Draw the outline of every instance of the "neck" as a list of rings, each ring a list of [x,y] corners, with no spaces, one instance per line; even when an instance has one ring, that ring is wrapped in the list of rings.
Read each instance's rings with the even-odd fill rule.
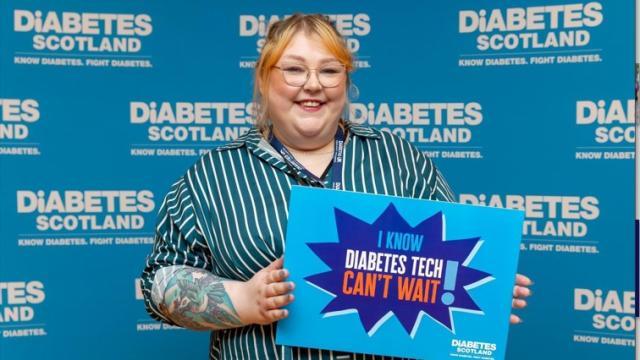
[[[333,158],[335,142],[335,132],[328,140],[313,142],[305,146],[301,146],[295,142],[288,142],[286,138],[281,138],[276,130],[273,135],[284,145],[300,164],[313,174],[318,177],[322,175]]]
[[[331,141],[324,146],[313,150],[301,150],[287,147],[296,160],[304,166],[309,171],[317,177],[321,177],[332,160],[334,152],[334,144],[335,140],[331,138]]]
[[[316,148],[312,149],[302,149],[291,146],[283,142],[283,144],[298,160],[298,157],[310,157],[324,155],[329,154],[333,154],[334,148],[335,139],[331,138],[326,144]]]

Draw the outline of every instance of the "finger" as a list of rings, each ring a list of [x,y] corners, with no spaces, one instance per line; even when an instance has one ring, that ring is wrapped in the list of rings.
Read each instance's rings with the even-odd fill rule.
[[[512,308],[519,309],[523,308],[527,306],[527,302],[526,301],[522,299],[518,299],[514,298],[512,301]]]
[[[282,319],[287,317],[288,315],[288,310],[284,309],[276,309],[274,310],[270,310],[265,313],[265,318],[271,322],[274,322]]]
[[[520,274],[516,274],[516,279],[515,281],[516,285],[527,286],[531,286],[533,283],[531,279],[524,275]]]
[[[267,277],[267,284],[283,282],[289,275],[289,274],[288,270],[284,269],[278,269],[280,270],[275,270],[270,272]]]
[[[268,298],[267,304],[267,308],[271,310],[274,309],[278,309],[290,303],[294,300],[294,296],[291,294],[287,294],[285,295],[277,296]]]
[[[268,285],[267,286],[266,295],[267,297],[271,297],[285,294],[291,292],[294,288],[294,283],[292,282],[279,282],[275,283],[272,283]]]
[[[510,324],[519,324],[523,322],[521,318],[519,316],[512,314],[510,316]]]
[[[525,297],[529,297],[532,293],[530,289],[526,287],[522,286],[519,286],[515,285],[513,291],[513,296],[514,298]]]

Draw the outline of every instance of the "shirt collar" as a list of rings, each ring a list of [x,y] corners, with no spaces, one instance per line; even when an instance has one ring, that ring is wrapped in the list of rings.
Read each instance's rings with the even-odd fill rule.
[[[349,132],[357,136],[366,138],[379,139],[381,138],[380,132],[372,128],[348,121],[344,121],[345,125]]]

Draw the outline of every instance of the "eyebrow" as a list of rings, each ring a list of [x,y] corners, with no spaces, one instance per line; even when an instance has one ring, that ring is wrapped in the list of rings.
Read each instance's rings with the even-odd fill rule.
[[[281,57],[284,59],[290,59],[297,60],[302,62],[306,62],[306,60],[304,57],[296,55],[285,55]],[[322,59],[318,62],[321,64],[332,62],[340,62],[336,59],[334,58],[326,58]]]

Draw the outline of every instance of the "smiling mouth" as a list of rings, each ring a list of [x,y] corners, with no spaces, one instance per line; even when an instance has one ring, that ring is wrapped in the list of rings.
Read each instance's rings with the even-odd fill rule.
[[[295,103],[299,106],[305,111],[310,112],[314,112],[320,110],[321,108],[325,103],[323,102],[318,101],[314,100],[305,100],[303,101],[296,101]]]

